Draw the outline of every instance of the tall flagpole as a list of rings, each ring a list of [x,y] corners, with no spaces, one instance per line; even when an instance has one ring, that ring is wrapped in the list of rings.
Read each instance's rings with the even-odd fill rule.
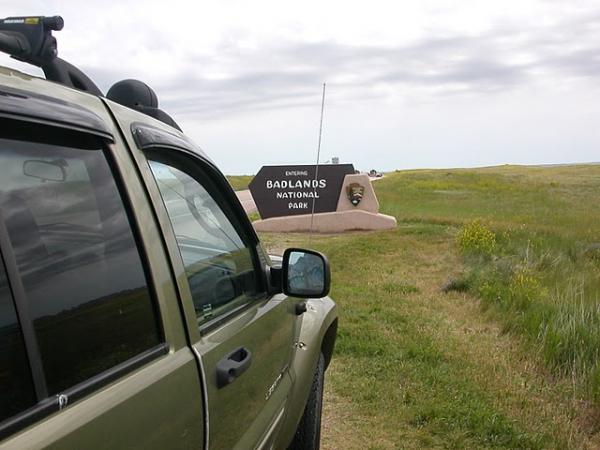
[[[319,166],[322,132],[323,121],[324,107],[325,95],[326,83],[323,83],[322,101],[321,108],[320,123],[318,139],[317,155],[315,175],[315,181],[319,180],[318,179]],[[314,219],[315,204],[316,200],[315,196],[313,196],[311,216],[311,220],[310,229],[308,242],[310,246],[312,236]],[[312,185],[317,186],[316,182]]]

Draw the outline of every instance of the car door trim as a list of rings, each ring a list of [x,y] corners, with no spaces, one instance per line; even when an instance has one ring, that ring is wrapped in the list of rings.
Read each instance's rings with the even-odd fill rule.
[[[114,143],[114,137],[104,121],[96,114],[80,105],[35,93],[5,86],[0,86],[0,117],[26,122],[46,125],[86,133],[93,134]]]
[[[214,318],[203,323],[199,323],[198,327],[200,335],[203,336],[207,334],[246,310],[258,301],[267,300],[271,297],[264,292],[259,292],[256,296],[248,297],[245,302],[230,310]],[[198,321],[203,320],[198,317]]]
[[[202,157],[204,160],[211,161],[201,148],[188,139],[182,133],[168,132],[163,129],[151,126],[147,124],[139,122],[133,122],[130,127],[132,135],[136,144],[140,150],[146,150],[152,148],[161,147],[166,148],[192,150],[196,155]]]
[[[204,417],[204,446],[205,450],[209,450],[209,435],[210,429],[209,425],[208,390],[206,380],[206,374],[204,366],[201,355],[197,348],[192,344],[192,348],[198,362],[200,371],[201,379],[201,386],[203,398],[205,412]]]
[[[27,359],[29,363],[33,385],[37,402],[41,402],[48,397],[48,391],[38,343],[31,316],[29,309],[29,304],[20,274],[17,268],[17,262],[12,244],[5,223],[2,211],[0,211],[0,256],[3,260],[19,324],[23,337]]]
[[[166,343],[162,343],[135,356],[54,396],[48,397],[30,408],[0,423],[0,440],[24,428],[37,422],[41,419],[48,416],[53,413],[57,412],[68,404],[81,399],[127,374],[169,353],[169,347]],[[61,397],[66,398],[68,402],[67,404],[61,403]]]
[[[265,450],[273,447],[267,447],[267,443],[272,439],[277,428],[281,423],[285,413],[287,410],[285,406],[283,406],[278,414],[271,424],[263,437],[260,442],[256,445],[257,450]]]

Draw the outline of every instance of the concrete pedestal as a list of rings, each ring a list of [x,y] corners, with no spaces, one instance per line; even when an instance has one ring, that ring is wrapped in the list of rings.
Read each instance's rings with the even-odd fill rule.
[[[355,230],[382,230],[395,228],[397,224],[395,218],[387,215],[372,213],[365,211],[356,210],[352,211],[339,211],[328,213],[315,214],[313,220],[313,232],[331,233]],[[276,232],[306,232],[310,231],[311,223],[311,214],[303,215],[270,218],[253,222],[254,227],[257,231]]]
[[[395,217],[379,214],[379,204],[368,176],[364,174],[352,174],[345,177],[339,197],[336,211],[316,214],[312,219],[312,228],[314,232],[332,233],[355,230],[377,230],[394,229],[397,224]],[[311,228],[311,214],[269,218],[253,222],[256,231],[275,232],[308,232]],[[360,203],[353,205],[348,197],[347,188],[352,184],[358,184],[364,189]]]

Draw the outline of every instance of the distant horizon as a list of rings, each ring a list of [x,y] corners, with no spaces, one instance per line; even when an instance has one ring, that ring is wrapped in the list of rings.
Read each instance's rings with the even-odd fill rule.
[[[541,0],[507,0],[498,4],[473,0],[430,0],[426,2],[360,2],[307,0],[293,3],[272,0],[205,2],[147,0],[67,2],[60,0],[0,0],[0,9],[6,17],[32,14],[64,16],[64,30],[55,33],[60,57],[80,68],[105,92],[119,80],[136,78],[148,84],[157,94],[160,108],[169,114],[193,141],[197,142],[225,173],[257,173],[259,164],[308,164],[316,159],[323,82],[326,87],[321,157],[324,161],[334,156],[368,169],[478,167],[509,163],[524,165],[598,161],[600,105],[600,3],[596,1],[552,2]],[[39,68],[27,66],[0,54],[0,64],[39,74]],[[171,18],[193,18],[193,26]]]
[[[382,174],[400,171],[431,170],[450,170],[473,169],[481,169],[503,167],[507,166],[534,167],[542,167],[581,166],[600,165],[600,161],[592,161],[590,162],[555,163],[529,164],[520,164],[508,163],[491,165],[479,166],[450,167],[420,167],[384,170],[380,170],[374,167],[367,170],[363,170],[357,169],[355,165],[350,162],[341,162],[338,164],[353,164],[356,170],[360,170],[361,173],[366,173],[373,169],[377,170]],[[239,174],[227,173],[227,176],[255,176],[256,174],[245,173]],[[285,166],[285,164],[264,164],[264,166]],[[289,165],[298,166],[305,165],[309,166],[314,164],[306,163],[308,164],[291,164]],[[332,163],[321,163],[318,165],[332,165]]]

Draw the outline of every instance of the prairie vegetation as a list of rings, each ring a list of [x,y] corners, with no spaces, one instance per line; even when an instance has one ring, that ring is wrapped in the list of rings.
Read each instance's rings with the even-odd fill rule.
[[[397,172],[374,184],[383,212],[397,217],[398,229],[387,232],[312,236],[288,234],[262,234],[269,248],[275,252],[291,245],[309,246],[327,253],[332,265],[332,296],[340,307],[340,326],[335,356],[328,372],[323,435],[323,448],[389,449],[396,448],[598,448],[600,444],[600,370],[598,364],[600,336],[600,166],[525,167],[505,166],[472,170],[426,170]]]
[[[411,220],[409,210],[399,214],[397,199],[404,193],[413,193],[411,203],[416,206],[415,197],[420,198],[420,217],[424,220],[454,223],[458,226],[457,247],[463,258],[465,269],[448,287],[467,290],[482,300],[482,309],[491,311],[502,325],[503,330],[521,334],[530,340],[554,373],[570,376],[583,391],[580,395],[598,402],[600,395],[600,166],[506,167],[483,169],[476,171],[425,171],[397,174],[381,193],[388,211],[394,212],[404,220]]]
[[[236,175],[232,176],[226,176],[229,182],[235,191],[248,189],[249,184],[254,177],[251,175]]]

